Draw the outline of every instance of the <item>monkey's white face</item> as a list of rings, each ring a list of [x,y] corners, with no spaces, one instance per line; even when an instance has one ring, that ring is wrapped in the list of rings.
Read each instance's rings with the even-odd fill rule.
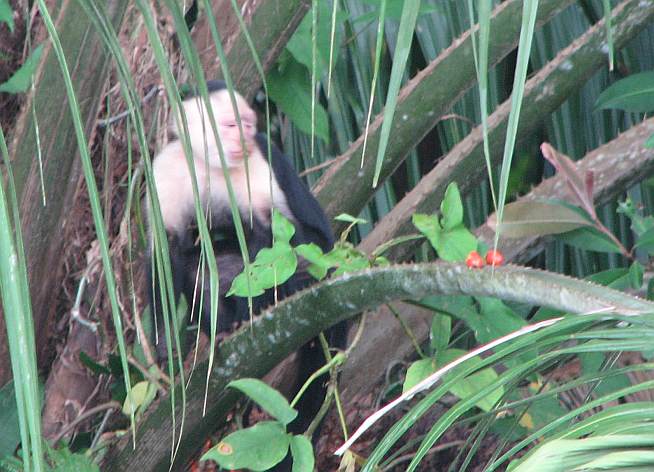
[[[233,167],[242,165],[245,153],[241,141],[241,134],[228,90],[221,90],[210,95],[211,105],[220,140],[228,167]],[[209,116],[202,100],[198,98],[185,101],[183,104],[186,115],[190,139],[194,157],[204,163],[207,159],[209,165],[216,168],[222,167],[217,143],[214,137]],[[247,154],[250,155],[256,145],[255,141],[256,129],[256,114],[239,94],[235,93],[235,97]]]

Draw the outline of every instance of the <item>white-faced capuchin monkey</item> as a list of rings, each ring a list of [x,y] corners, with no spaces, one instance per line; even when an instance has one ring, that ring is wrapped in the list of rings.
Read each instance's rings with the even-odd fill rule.
[[[266,134],[257,134],[255,113],[241,96],[235,93],[246,150],[242,148],[242,138],[229,94],[223,81],[208,81],[211,105],[243,224],[250,260],[263,248],[272,245],[271,210],[273,206],[292,222],[296,230],[291,244],[315,243],[325,252],[331,250],[334,240],[327,217],[312,194],[300,179],[288,158],[272,144],[272,170],[267,158],[268,146]],[[236,324],[249,319],[247,299],[225,295],[234,277],[244,269],[232,215],[221,162],[205,105],[199,96],[192,96],[183,100],[201,205],[211,213],[207,219],[219,273],[219,332],[230,332]],[[189,304],[194,300],[202,329],[209,333],[210,303],[208,272],[204,284],[198,283],[200,248],[190,172],[180,139],[174,139],[161,150],[154,160],[153,169],[163,222],[168,239],[175,297],[184,294]],[[324,381],[317,381],[302,397],[298,419],[289,427],[292,432],[303,433],[323,401],[325,393]],[[298,387],[325,362],[320,346],[314,341],[304,346],[300,351]],[[163,325],[161,310],[160,286],[148,263],[150,302],[160,333]],[[299,269],[298,273],[277,289],[277,297],[283,298],[311,283],[311,277]],[[332,344],[342,348],[345,341],[345,328],[342,323],[326,334]],[[270,290],[253,300],[254,313],[274,303],[274,291]],[[165,337],[159,336],[157,351],[161,360],[166,357]],[[171,131],[177,136],[181,133],[172,121]],[[202,307],[199,301],[202,284],[204,288]],[[250,203],[254,219],[250,225]],[[248,176],[251,192],[249,200],[247,182]],[[246,153],[248,174],[244,161]],[[272,171],[272,193],[270,181]]]

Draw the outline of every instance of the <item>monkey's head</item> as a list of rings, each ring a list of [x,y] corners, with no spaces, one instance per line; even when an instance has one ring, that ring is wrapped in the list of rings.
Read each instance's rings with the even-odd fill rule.
[[[244,154],[241,139],[241,134],[238,123],[239,118],[243,133],[243,137],[248,156],[254,151],[256,130],[256,114],[250,107],[242,96],[234,91],[234,96],[238,112],[238,119],[228,90],[220,89],[209,94],[211,107],[228,167],[242,166]],[[220,168],[221,161],[206,107],[201,97],[194,96],[182,102],[187,122],[191,147],[195,158],[203,162],[207,159],[210,166]],[[171,124],[172,131],[179,136],[179,132],[175,120]]]

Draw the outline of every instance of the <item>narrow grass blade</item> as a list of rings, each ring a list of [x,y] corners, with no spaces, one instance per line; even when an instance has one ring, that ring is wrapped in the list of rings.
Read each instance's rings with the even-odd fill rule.
[[[389,86],[384,112],[384,120],[380,135],[380,141],[376,161],[375,171],[373,179],[373,188],[377,187],[385,152],[390,136],[397,100],[397,96],[400,89],[402,78],[405,73],[405,68],[411,48],[412,40],[421,3],[421,0],[405,0],[398,30],[398,37],[395,50]]]

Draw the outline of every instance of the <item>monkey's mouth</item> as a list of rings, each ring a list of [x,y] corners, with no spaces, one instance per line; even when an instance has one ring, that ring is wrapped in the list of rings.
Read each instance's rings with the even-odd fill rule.
[[[243,148],[240,141],[235,141],[230,144],[228,153],[231,159],[231,160],[235,161],[242,162],[246,155],[248,158],[252,156],[254,151],[253,146],[246,146],[246,148]]]

